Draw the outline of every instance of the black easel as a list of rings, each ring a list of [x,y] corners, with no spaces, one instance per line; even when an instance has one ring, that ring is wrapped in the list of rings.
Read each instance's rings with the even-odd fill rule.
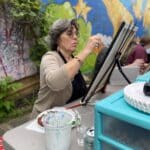
[[[117,59],[116,60],[116,64],[118,68],[119,71],[124,78],[128,83],[129,84],[131,84],[131,82],[123,71],[122,68],[120,61]]]

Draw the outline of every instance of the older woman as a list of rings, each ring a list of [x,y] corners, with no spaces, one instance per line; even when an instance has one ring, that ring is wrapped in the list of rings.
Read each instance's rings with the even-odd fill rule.
[[[56,21],[55,21],[51,28],[50,35],[50,45],[51,51],[47,52],[42,58],[40,68],[40,89],[38,95],[38,99],[35,101],[32,113],[32,117],[34,117],[41,112],[47,109],[49,109],[55,106],[61,106],[65,104],[75,100],[81,97],[85,94],[87,90],[85,82],[83,78],[79,69],[86,58],[93,50],[96,45],[100,45],[101,43],[100,37],[95,35],[90,37],[85,47],[78,55],[74,56],[73,55],[78,43],[78,25],[75,20],[60,19]]]

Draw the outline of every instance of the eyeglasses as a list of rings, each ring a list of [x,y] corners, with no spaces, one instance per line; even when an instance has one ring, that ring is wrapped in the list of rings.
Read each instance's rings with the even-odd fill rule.
[[[79,32],[77,31],[68,30],[64,33],[66,33],[66,35],[72,38],[75,37],[73,36],[79,37]]]

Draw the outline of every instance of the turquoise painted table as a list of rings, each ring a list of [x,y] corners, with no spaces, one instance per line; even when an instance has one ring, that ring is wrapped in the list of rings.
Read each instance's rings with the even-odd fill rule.
[[[150,148],[150,114],[147,114],[140,111],[132,107],[126,103],[124,99],[123,90],[121,90],[106,98],[101,101],[96,103],[95,108],[95,142],[94,144],[95,150],[149,150]],[[150,72],[149,72],[145,74],[137,77],[136,82],[149,81],[150,81]]]
[[[143,81],[150,82],[150,71],[148,72],[143,75],[139,75],[136,79],[136,81]]]

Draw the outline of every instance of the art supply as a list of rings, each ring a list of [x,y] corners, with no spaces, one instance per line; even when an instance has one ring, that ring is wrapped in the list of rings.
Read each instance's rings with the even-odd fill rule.
[[[51,111],[46,115],[44,116],[43,121],[45,130],[46,144],[46,149],[49,150],[69,150],[71,135],[71,131],[72,123],[71,125],[72,117],[69,113],[62,111]]]

